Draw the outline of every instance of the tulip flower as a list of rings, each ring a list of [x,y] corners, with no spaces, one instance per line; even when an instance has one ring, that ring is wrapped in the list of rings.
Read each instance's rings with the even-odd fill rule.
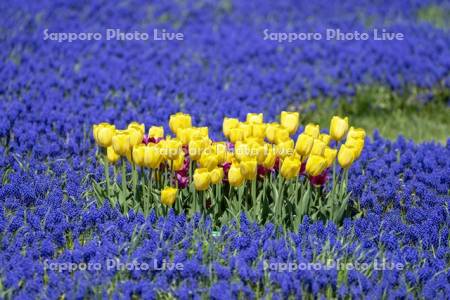
[[[306,173],[311,176],[317,176],[321,174],[325,169],[327,165],[327,160],[323,156],[315,155],[310,155],[306,163]]]
[[[175,188],[170,187],[166,187],[162,190],[161,191],[161,201],[164,205],[169,206],[171,207],[175,202],[177,193],[177,189]]]
[[[362,151],[364,147],[364,139],[354,138],[348,138],[345,143],[346,146],[352,148],[354,151],[354,156],[355,160],[360,157]]]
[[[315,155],[322,156],[326,147],[326,144],[322,141],[318,139],[315,139],[313,143],[312,149],[311,150],[310,155]]]
[[[350,128],[347,135],[347,139],[353,138],[354,139],[365,139],[366,133],[364,129],[360,128],[358,128],[350,127]]]
[[[141,143],[142,143],[144,136],[145,132],[143,129],[143,124],[139,125],[135,123],[131,123],[128,127],[127,131],[128,130],[130,138],[130,143],[131,147],[133,147]]]
[[[265,136],[270,143],[275,143],[276,135],[276,131],[280,126],[280,124],[276,123],[268,123],[266,127]]]
[[[304,134],[308,135],[316,139],[318,138],[320,133],[320,129],[319,125],[315,125],[315,124],[310,123],[306,125],[304,130]]]
[[[314,138],[309,135],[303,133],[298,136],[297,141],[295,147],[296,152],[302,156],[303,157],[304,157],[308,156],[312,148],[314,142]]]
[[[145,132],[145,125],[142,123],[136,122],[132,122],[128,125],[127,129],[134,128],[139,130],[143,132],[144,134]]]
[[[289,139],[276,145],[276,152],[278,156],[282,158],[292,155],[294,151],[294,142],[293,140],[289,138]]]
[[[246,118],[246,122],[250,124],[262,124],[263,122],[263,114],[261,113],[248,113]]]
[[[203,153],[200,158],[199,161],[200,166],[209,170],[210,171],[217,167],[218,163],[218,157],[216,154],[210,153],[212,154]]]
[[[182,151],[181,146],[182,146],[181,142],[177,139],[167,139],[163,141],[162,141],[160,150],[162,151],[162,156],[167,160],[174,160],[178,157],[180,152]]]
[[[296,155],[292,155],[287,157],[283,159],[281,166],[280,173],[285,179],[292,179],[298,176],[300,170],[301,164],[300,158]]]
[[[164,128],[161,126],[151,126],[148,132],[148,137],[150,138],[157,139],[164,138]]]
[[[242,185],[244,181],[244,178],[241,172],[241,169],[239,164],[235,162],[233,162],[230,167],[228,171],[228,181],[230,185],[234,187],[238,187]]]
[[[140,145],[137,145],[133,148],[132,153],[133,162],[137,165],[142,167],[143,165],[144,167],[144,161],[146,145],[142,144],[138,144]]]
[[[339,116],[335,116],[331,119],[330,128],[330,135],[334,141],[340,141],[344,136],[347,132],[349,126],[348,117],[343,118],[337,117]]]
[[[256,138],[259,140],[263,141],[265,137],[266,124],[253,124],[252,127],[252,137]]]
[[[276,156],[274,150],[271,148],[270,147],[267,151],[267,154],[265,158],[263,163],[262,164],[265,168],[270,169],[271,169],[274,167],[276,159]]]
[[[202,154],[205,147],[205,143],[203,139],[194,139],[196,140],[191,140],[189,143],[189,147],[188,147],[190,159],[194,161],[195,161],[199,160]]]
[[[172,160],[171,163],[171,170],[175,171],[179,171],[183,169],[184,165],[185,155],[183,151],[181,151],[176,159]]]
[[[338,161],[341,167],[345,169],[351,166],[355,158],[354,155],[354,150],[344,144],[340,147],[338,154]]]
[[[242,129],[243,135],[243,139],[246,139],[252,136],[252,132],[253,128],[252,124],[248,123],[244,123],[242,122],[240,123],[239,124],[239,128]]]
[[[210,173],[211,181],[212,184],[218,184],[222,182],[224,176],[224,172],[223,168],[219,167],[215,167]]]
[[[193,178],[195,189],[198,191],[202,191],[206,190],[209,187],[211,180],[210,174],[207,168],[197,168],[194,173]]]
[[[93,128],[93,135],[96,142],[99,146],[104,147],[108,147],[112,145],[112,138],[115,134],[116,130],[115,126],[108,123],[99,123],[101,124],[94,125]]]
[[[120,155],[123,156],[128,156],[126,155],[130,153],[131,148],[130,139],[130,135],[128,131],[126,130],[117,130],[115,135],[112,138],[112,146],[115,152]]]
[[[326,147],[323,155],[327,161],[327,167],[330,167],[333,163],[337,155],[337,149],[333,149],[329,147]]]
[[[169,122],[169,126],[172,132],[176,134],[177,134],[178,129],[183,128],[188,128],[192,127],[192,123],[190,114],[186,114],[179,112],[175,114],[170,116]]]
[[[213,153],[217,155],[218,160],[218,164],[223,164],[227,159],[227,146],[225,142],[217,142],[212,144],[213,149]]]
[[[149,168],[154,169],[158,169],[163,159],[162,155],[161,154],[160,146],[153,144],[148,144],[145,149],[144,152],[144,165]]]
[[[323,141],[326,145],[330,145],[329,144],[331,140],[331,136],[327,134],[320,134],[319,136],[319,140]]]
[[[241,173],[244,178],[248,180],[252,180],[256,179],[257,171],[257,162],[255,158],[246,158],[240,162],[240,167]]]
[[[224,136],[228,138],[230,138],[229,137],[231,130],[231,129],[236,128],[239,126],[239,120],[235,118],[229,118],[225,117],[223,121],[223,126],[222,124]]]
[[[234,145],[237,141],[242,141],[244,138],[244,131],[242,128],[238,127],[230,130],[229,139]]]
[[[112,146],[109,146],[107,149],[107,159],[110,163],[114,164],[115,163],[120,159],[120,155],[115,152]]]
[[[299,126],[300,122],[300,116],[298,112],[290,112],[282,111],[281,113],[280,120],[281,125],[286,128],[289,132],[290,135],[294,134],[297,130]]]
[[[286,141],[290,139],[289,131],[285,128],[281,126],[277,128],[275,134],[275,144],[278,144]]]
[[[184,145],[188,145],[191,139],[191,137],[194,131],[193,128],[179,128],[177,132],[177,139],[179,139],[183,146]]]

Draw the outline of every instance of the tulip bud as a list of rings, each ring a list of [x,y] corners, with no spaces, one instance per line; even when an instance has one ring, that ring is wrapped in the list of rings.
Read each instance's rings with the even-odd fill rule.
[[[301,162],[298,156],[293,155],[287,157],[283,159],[281,166],[280,174],[286,179],[291,179],[297,177],[299,173],[301,165]]]
[[[145,125],[142,123],[135,122],[131,122],[128,126],[127,129],[128,129],[132,128],[137,129],[143,133],[144,135],[145,131]]]
[[[104,147],[108,147],[112,145],[112,138],[114,135],[116,131],[115,126],[108,123],[101,123],[93,126],[93,135],[96,142],[99,146]]]
[[[352,148],[354,151],[354,158],[355,160],[360,157],[362,151],[364,147],[364,139],[360,139],[350,138],[346,140],[345,145],[348,147]]]
[[[256,179],[257,171],[257,162],[255,158],[247,158],[240,162],[240,167],[241,173],[244,178],[248,180],[252,180]]]
[[[209,170],[210,171],[217,167],[218,163],[218,156],[215,154],[211,154],[203,153],[199,161],[200,166]]]
[[[169,126],[173,133],[177,134],[178,129],[183,128],[188,128],[192,127],[192,123],[190,114],[186,114],[179,112],[175,114],[170,116],[169,122]]]
[[[167,160],[172,160],[176,159],[182,150],[182,146],[180,141],[177,139],[168,139],[161,141],[161,148],[160,148],[162,156]]]
[[[298,136],[295,148],[298,154],[299,154],[303,157],[304,157],[308,156],[312,148],[314,142],[314,138],[309,135],[303,133]]]
[[[171,167],[172,171],[179,171],[183,169],[184,165],[184,163],[185,155],[183,151],[181,151],[178,156],[177,158],[172,161],[171,162]]]
[[[339,141],[342,139],[347,132],[349,126],[348,117],[343,118],[337,117],[339,116],[335,116],[331,119],[330,130],[330,135],[334,140]]]
[[[277,128],[275,134],[275,143],[278,144],[286,141],[290,139],[289,131],[285,128],[281,126]]]
[[[169,187],[165,187],[161,192],[161,201],[164,205],[168,206],[172,206],[176,200],[177,190],[176,188]]]
[[[310,155],[315,155],[322,156],[324,152],[326,145],[324,142],[318,139],[315,139],[313,143],[312,149],[311,150]]]
[[[262,113],[256,114],[258,113],[248,113],[247,115],[246,122],[250,124],[262,124],[263,122],[263,115]]]
[[[182,145],[188,145],[190,141],[191,137],[191,132],[192,134],[193,130],[192,128],[179,128],[177,132],[177,138],[181,141]]]
[[[265,168],[270,169],[272,169],[274,166],[276,160],[276,156],[275,153],[272,148],[269,148],[267,152],[267,154],[265,158],[263,163],[262,164]]]
[[[279,157],[283,158],[292,155],[294,151],[294,142],[293,140],[289,138],[289,139],[276,145],[276,152]]]
[[[249,123],[242,123],[242,121],[239,125],[239,128],[242,129],[243,135],[243,139],[246,139],[252,136],[252,130],[253,128],[251,124]]]
[[[205,147],[205,143],[203,139],[197,139],[195,140],[191,140],[189,143],[189,155],[191,160],[195,161],[199,160],[202,154]]]
[[[115,152],[120,155],[123,156],[127,156],[127,154],[129,154],[131,149],[130,138],[129,132],[125,130],[118,130],[114,136],[112,138],[112,146]]]
[[[228,172],[228,180],[230,185],[234,187],[238,187],[241,186],[244,181],[244,178],[242,174],[241,173],[240,165],[235,162],[233,162],[230,167],[229,171]]]
[[[145,131],[143,129],[143,124],[139,125],[133,123],[129,125],[127,130],[128,130],[130,138],[130,145],[133,147],[141,143],[142,143],[144,136]]]
[[[270,143],[275,143],[276,135],[276,131],[280,126],[280,124],[276,123],[271,123],[267,125],[266,129],[265,136]]]
[[[252,127],[252,136],[257,139],[263,141],[265,137],[265,134],[266,124],[253,124]]]
[[[230,133],[231,129],[236,128],[239,126],[239,120],[235,118],[229,118],[225,117],[223,121],[223,132],[225,137],[229,138]]]
[[[120,155],[117,154],[114,150],[112,146],[109,146],[107,149],[107,159],[110,163],[114,164],[115,163],[120,159]]]
[[[209,186],[211,181],[209,170],[205,168],[197,168],[194,173],[193,178],[195,189],[199,191],[203,191],[207,189],[208,189]]]
[[[250,155],[250,148],[248,144],[244,142],[238,141],[237,141],[234,148],[235,153],[235,157],[240,161],[244,159],[245,157],[249,157]]]
[[[148,136],[151,138],[164,138],[164,128],[161,126],[153,126],[149,128]]]
[[[311,176],[317,176],[321,174],[326,168],[327,164],[327,160],[322,156],[316,155],[310,155],[308,158],[305,169],[307,174]]]
[[[304,130],[304,134],[308,135],[316,139],[318,138],[320,133],[320,129],[319,125],[315,125],[315,124],[310,123],[306,125]]]
[[[333,149],[329,147],[326,147],[323,155],[327,161],[327,168],[331,166],[333,163],[337,155],[337,149]]]
[[[354,150],[344,144],[343,144],[339,150],[338,155],[338,161],[341,167],[345,169],[346,168],[350,167],[354,160]]]
[[[289,132],[290,135],[294,134],[297,130],[299,126],[300,121],[300,117],[298,112],[290,112],[282,111],[280,117],[281,121],[281,125],[286,128]]]
[[[218,159],[218,163],[221,164],[222,164],[226,161],[227,157],[227,146],[225,142],[217,142],[212,144],[214,154],[216,154]]]
[[[224,173],[223,168],[219,167],[215,167],[210,173],[211,179],[211,183],[214,184],[218,184],[222,182],[224,175]]]

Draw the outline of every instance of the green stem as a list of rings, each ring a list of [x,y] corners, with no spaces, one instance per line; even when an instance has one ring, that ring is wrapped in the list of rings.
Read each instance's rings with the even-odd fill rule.
[[[126,173],[126,161],[123,157],[122,162],[122,193],[121,193],[123,209],[125,214],[129,213],[128,212],[128,209],[126,201],[127,184]]]

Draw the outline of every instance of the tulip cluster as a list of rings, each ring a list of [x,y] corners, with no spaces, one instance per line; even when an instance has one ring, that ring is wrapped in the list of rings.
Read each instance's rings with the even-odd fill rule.
[[[186,212],[191,215],[197,212],[211,215],[217,225],[227,222],[244,211],[253,219],[262,223],[269,222],[287,226],[298,226],[305,214],[314,219],[332,220],[338,222],[351,213],[347,188],[347,170],[360,155],[364,146],[365,133],[363,129],[349,127],[348,118],[332,117],[329,133],[322,133],[317,124],[307,124],[294,142],[294,137],[300,125],[300,116],[298,112],[288,112],[282,111],[279,122],[264,123],[263,114],[249,113],[244,122],[234,118],[224,118],[223,123],[223,133],[227,141],[214,142],[210,139],[207,127],[193,127],[191,116],[182,112],[170,116],[169,127],[174,136],[166,135],[163,127],[153,126],[146,132],[144,124],[133,122],[124,130],[116,129],[114,125],[102,123],[93,126],[94,139],[103,153],[101,157],[105,166],[105,181],[93,183],[95,195],[100,202],[107,198],[114,206],[118,204],[123,212],[127,213],[130,208],[148,213],[152,209],[164,215],[171,206],[177,213]],[[114,168],[114,179],[110,180],[110,166]],[[116,164],[120,159],[122,163],[120,175]]]

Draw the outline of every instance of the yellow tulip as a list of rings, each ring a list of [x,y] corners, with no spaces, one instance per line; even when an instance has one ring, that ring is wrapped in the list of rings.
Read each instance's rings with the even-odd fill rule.
[[[183,151],[181,151],[178,156],[177,158],[172,161],[171,162],[171,169],[174,171],[178,171],[182,169],[184,165],[184,163],[185,155]]]
[[[358,128],[350,127],[350,128],[347,135],[347,139],[351,138],[356,139],[365,139],[366,133],[364,129],[360,128]]]
[[[354,149],[354,158],[355,160],[360,157],[362,151],[364,147],[364,139],[360,139],[350,138],[351,139],[347,139],[345,143],[346,146],[351,148]]]
[[[289,138],[289,139],[276,145],[276,152],[279,157],[283,158],[292,155],[294,151],[294,142],[293,140]]]
[[[310,155],[308,158],[305,169],[306,173],[310,175],[311,176],[317,176],[319,175],[326,169],[327,165],[327,160],[323,156],[317,155]]]
[[[99,146],[104,147],[108,147],[112,145],[112,138],[115,134],[116,130],[115,126],[108,123],[99,123],[101,124],[94,125],[93,128],[93,135],[96,142]]]
[[[222,182],[224,175],[224,173],[223,168],[219,167],[215,167],[210,173],[211,181],[212,184],[218,184]]]
[[[128,125],[127,129],[132,129],[130,128],[137,129],[143,133],[145,133],[145,125],[142,123],[134,122],[132,122]]]
[[[239,125],[239,128],[242,129],[243,133],[243,139],[244,139],[248,138],[252,136],[252,130],[253,128],[251,124],[247,123],[242,123],[242,121]]]
[[[344,136],[347,132],[349,126],[348,117],[343,118],[337,117],[339,116],[335,116],[331,119],[330,128],[330,136],[336,141],[340,141]]]
[[[299,126],[300,120],[300,116],[298,112],[290,112],[282,111],[280,116],[281,124],[284,127],[288,130],[290,135],[294,134],[297,130]]]
[[[107,149],[107,159],[110,163],[114,164],[115,163],[120,159],[120,155],[117,154],[114,150],[112,146],[109,146]]]
[[[297,141],[295,147],[295,149],[299,155],[300,154],[302,157],[306,157],[310,152],[312,148],[314,142],[314,138],[309,135],[303,133],[298,136]]]
[[[250,144],[250,156],[256,158],[258,164],[262,164],[264,162],[268,149],[268,145],[262,145],[258,143],[254,143],[254,142]]]
[[[242,141],[244,138],[244,131],[243,129],[238,127],[239,128],[232,128],[230,131],[229,138],[231,142],[231,143],[235,144],[238,141]]]
[[[320,129],[319,125],[315,125],[315,124],[310,123],[306,125],[304,130],[304,134],[306,134],[316,139],[318,138],[320,133]]]
[[[189,143],[189,155],[191,160],[195,161],[199,160],[202,154],[205,147],[205,143],[203,139],[194,139],[196,140],[191,140]]]
[[[246,158],[240,162],[240,170],[243,177],[248,180],[252,180],[256,179],[257,173],[257,162],[255,158]]]
[[[142,126],[144,125],[138,125],[134,123],[133,123],[129,125],[127,130],[128,130],[130,138],[130,145],[133,147],[141,143],[142,143],[144,136],[145,131],[143,131]]]
[[[143,144],[139,144],[134,147],[133,146],[132,154],[133,162],[137,165],[142,167],[144,164],[145,150],[146,146]]]
[[[216,142],[212,144],[213,149],[213,153],[217,155],[218,161],[219,164],[223,164],[227,159],[227,146],[225,142]]]
[[[256,138],[259,140],[264,140],[265,136],[266,124],[253,124],[252,127],[252,137]]]
[[[239,124],[239,120],[236,118],[229,118],[225,117],[223,121],[223,126],[222,124],[224,136],[228,138],[230,134],[232,128],[237,128]]]
[[[177,190],[176,188],[169,187],[165,187],[161,192],[161,201],[164,205],[168,206],[172,206],[176,200]]]
[[[341,167],[345,169],[346,168],[350,167],[354,160],[355,159],[354,154],[354,150],[344,144],[340,147],[338,154],[338,161]]]
[[[256,114],[258,113],[248,113],[247,115],[246,122],[250,124],[262,124],[263,122],[263,115],[262,113]]]
[[[151,138],[163,138],[164,136],[164,128],[161,126],[153,126],[149,128],[148,136]]]
[[[190,141],[193,130],[192,128],[179,128],[177,132],[177,138],[181,141],[182,145],[188,145]]]
[[[331,138],[331,136],[327,134],[320,134],[319,136],[319,140],[323,141],[326,145],[329,145]]]
[[[298,156],[294,155],[287,157],[283,159],[281,166],[280,173],[285,179],[291,179],[296,177],[299,173],[301,165],[301,162]]]
[[[318,139],[315,139],[313,143],[312,149],[311,150],[310,155],[317,155],[322,156],[324,152],[326,145],[324,142]]]
[[[189,114],[185,114],[181,112],[179,112],[175,114],[170,116],[169,122],[169,126],[172,132],[176,134],[177,134],[178,129],[183,128],[188,128],[192,127],[192,122],[191,117]]]
[[[209,170],[210,171],[217,167],[218,163],[218,156],[215,154],[209,154],[203,153],[201,156],[200,160],[199,158],[199,163],[202,168],[205,168]]]
[[[230,167],[228,174],[228,180],[230,185],[234,187],[238,187],[242,185],[244,181],[244,178],[241,172],[240,165],[237,163],[235,162],[234,161]]]
[[[274,150],[271,148],[269,148],[267,152],[267,154],[265,158],[263,163],[262,164],[265,168],[270,169],[272,169],[274,166],[276,160],[276,156]]]
[[[266,129],[265,136],[270,143],[275,143],[276,135],[276,131],[280,126],[280,124],[276,123],[271,123],[267,125]]]
[[[162,156],[167,160],[173,160],[177,158],[182,150],[182,146],[181,142],[177,139],[167,139],[160,142],[161,145],[160,148]]]
[[[197,168],[194,173],[193,178],[195,189],[199,191],[203,191],[207,189],[209,187],[211,180],[210,174],[207,168]]]
[[[327,167],[330,167],[333,163],[337,155],[337,149],[333,149],[329,147],[326,147],[323,155],[327,161]]]
[[[163,159],[161,153],[159,144],[149,144],[145,147],[144,154],[144,165],[149,168],[154,169],[158,169]]]
[[[118,154],[122,156],[128,156],[126,155],[130,153],[131,148],[130,139],[130,135],[128,131],[126,130],[118,130],[114,136],[112,138],[112,146],[115,152]]]
[[[281,126],[277,128],[275,134],[275,144],[278,144],[286,141],[290,139],[289,131],[285,128]]]
[[[248,144],[244,142],[240,141],[237,141],[234,148],[236,158],[239,160],[241,160],[245,158],[250,156],[250,148]]]

